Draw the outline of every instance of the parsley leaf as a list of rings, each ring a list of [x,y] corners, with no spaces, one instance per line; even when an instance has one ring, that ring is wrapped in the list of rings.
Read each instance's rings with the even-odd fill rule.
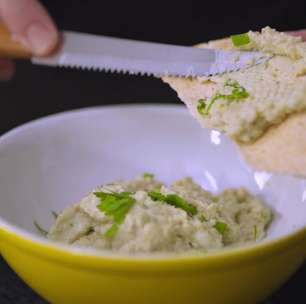
[[[228,229],[228,225],[227,224],[223,222],[217,221],[215,225],[214,224],[214,228],[221,234],[224,234],[227,229]]]
[[[166,203],[167,203],[175,207],[180,208],[186,211],[189,215],[193,215],[197,214],[197,208],[194,206],[190,204],[181,197],[175,194],[170,194],[166,196]]]
[[[149,172],[144,172],[143,175],[144,178],[154,178],[154,174],[153,174]]]
[[[57,219],[59,215],[58,214],[58,213],[52,210],[51,209],[51,213],[55,220]]]
[[[220,92],[216,92],[216,93],[211,99],[208,103],[203,99],[199,99],[198,102],[197,109],[199,113],[203,116],[205,116],[209,114],[213,105],[218,99],[222,99],[227,100],[229,104],[230,103],[234,101],[239,101],[248,97],[249,97],[249,94],[246,89],[242,86],[235,80],[228,79],[224,84],[225,89],[227,87],[233,88],[230,94],[221,94]]]
[[[165,202],[166,200],[166,196],[157,191],[150,191],[148,194],[150,198],[154,201],[158,201]]]
[[[114,192],[109,193],[103,192],[95,192],[94,195],[100,199],[101,203],[97,205],[97,208],[108,216],[112,218],[114,222],[113,224],[104,234],[105,237],[113,237],[117,232],[119,228],[119,225],[123,223],[126,216],[135,203],[137,201],[130,195],[133,193],[127,192],[116,193]]]
[[[104,234],[105,237],[110,238],[114,236],[118,231],[119,227],[118,224],[114,223],[112,225]]]
[[[38,231],[39,232],[44,236],[46,236],[48,233],[48,231],[40,226],[37,221],[33,221],[34,226],[35,226]]]
[[[199,219],[202,223],[207,221],[206,217],[202,214],[203,215],[200,215]]]
[[[220,99],[225,98],[225,95],[223,95],[219,93],[217,93],[211,100],[207,107],[206,112],[205,110],[205,115],[208,115],[209,114],[212,107],[216,100]]]
[[[159,201],[164,202],[177,208],[179,208],[183,210],[191,216],[197,214],[197,208],[193,205],[189,203],[184,199],[178,195],[176,194],[172,194],[164,195],[161,193],[156,191],[152,191],[148,193],[149,197],[154,201]]]
[[[240,46],[248,44],[250,41],[249,35],[246,33],[242,33],[244,34],[240,34],[232,35],[231,37],[232,43],[233,41],[234,46]]]
[[[225,82],[224,86],[232,87],[233,89],[230,95],[225,95],[225,98],[230,101],[239,99],[243,99],[249,97],[249,94],[244,87],[243,87],[235,80],[229,79]]]
[[[206,102],[206,99],[199,99],[198,102],[197,106],[197,110],[201,115],[205,115],[206,104],[205,100]]]

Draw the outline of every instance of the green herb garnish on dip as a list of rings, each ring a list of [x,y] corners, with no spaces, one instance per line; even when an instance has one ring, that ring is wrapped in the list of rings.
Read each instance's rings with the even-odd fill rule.
[[[228,225],[227,224],[223,222],[217,221],[215,225],[214,224],[214,228],[221,234],[224,234],[227,229],[228,229]]]
[[[33,221],[34,226],[35,226],[38,231],[39,232],[44,236],[48,235],[48,231],[40,226],[37,221]]]
[[[254,225],[253,230],[254,230],[253,234],[254,232],[254,240],[257,240],[257,225]]]
[[[157,191],[152,191],[148,193],[149,197],[154,201],[159,201],[164,202],[177,208],[179,208],[183,210],[191,216],[197,214],[197,208],[193,205],[189,203],[184,199],[178,195],[176,194],[171,194],[165,195]]]
[[[117,223],[113,223],[112,225],[104,234],[105,237],[110,238],[116,235],[117,231],[118,233],[119,225]]]
[[[200,215],[199,219],[202,223],[207,221],[206,217],[202,214],[203,215]]]
[[[148,194],[150,198],[154,201],[158,201],[165,202],[166,200],[166,196],[162,194],[158,191],[150,191]]]
[[[229,101],[230,101],[242,99],[249,97],[249,94],[245,88],[238,83],[238,81],[230,79],[229,79],[225,82],[224,87],[231,87],[232,89],[232,90],[231,94],[227,95],[226,95],[223,97]]]
[[[144,172],[143,175],[144,178],[154,178],[154,174],[149,172]]]
[[[205,115],[206,105],[206,99],[199,99],[198,102],[197,106],[197,110],[201,115]]]
[[[244,33],[240,34],[232,35],[231,38],[233,44],[238,47],[239,46],[245,45],[249,43],[250,41],[249,35],[247,33]]]
[[[95,192],[94,195],[100,199],[101,203],[97,205],[97,208],[108,216],[112,218],[114,222],[112,225],[104,234],[105,237],[113,237],[117,232],[120,224],[122,224],[127,214],[134,205],[136,201],[131,195],[132,193],[128,192],[114,193],[115,192],[110,193],[102,192]]]
[[[51,209],[51,213],[55,220],[56,219],[58,218],[58,213],[52,210]]]
[[[203,116],[205,116],[209,114],[213,105],[217,100],[222,99],[226,100],[229,104],[230,103],[234,101],[240,101],[250,96],[249,95],[249,94],[245,88],[238,83],[238,81],[229,79],[224,83],[224,88],[230,88],[231,92],[228,94],[226,94],[218,92],[212,97],[210,101],[206,102],[207,101],[203,99],[199,99],[198,102],[197,109],[199,113]]]

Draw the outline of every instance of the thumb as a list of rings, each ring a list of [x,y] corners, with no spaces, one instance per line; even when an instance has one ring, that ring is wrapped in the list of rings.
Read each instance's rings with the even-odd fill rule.
[[[0,0],[0,16],[13,35],[15,39],[24,45],[35,55],[46,55],[52,51],[56,46],[58,42],[58,34],[56,26],[44,7],[36,0]]]
[[[297,31],[289,32],[290,34],[294,36],[298,36],[302,37],[303,40],[306,41],[306,30],[299,30]]]

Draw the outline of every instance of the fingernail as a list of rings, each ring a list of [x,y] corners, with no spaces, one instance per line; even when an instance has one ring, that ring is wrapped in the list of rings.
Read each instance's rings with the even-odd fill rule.
[[[55,44],[56,36],[56,35],[52,30],[48,30],[43,24],[39,23],[35,23],[30,25],[27,31],[27,35],[26,40],[27,40],[27,44],[31,49],[34,54],[39,55],[44,55],[51,51]]]

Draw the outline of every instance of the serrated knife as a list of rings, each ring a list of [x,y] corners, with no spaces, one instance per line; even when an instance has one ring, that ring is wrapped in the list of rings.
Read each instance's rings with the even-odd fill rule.
[[[34,57],[23,47],[12,39],[10,33],[2,26],[0,26],[0,55],[9,57],[28,58],[35,64],[96,70],[114,72],[145,75],[152,75],[157,77],[166,76],[180,76],[184,77],[203,76],[207,76],[240,70],[252,65],[261,63],[268,59],[267,55],[257,52],[229,51],[222,50],[198,48],[139,41],[101,36],[67,31],[62,32],[62,41],[60,46],[56,52],[52,55],[47,57]]]

